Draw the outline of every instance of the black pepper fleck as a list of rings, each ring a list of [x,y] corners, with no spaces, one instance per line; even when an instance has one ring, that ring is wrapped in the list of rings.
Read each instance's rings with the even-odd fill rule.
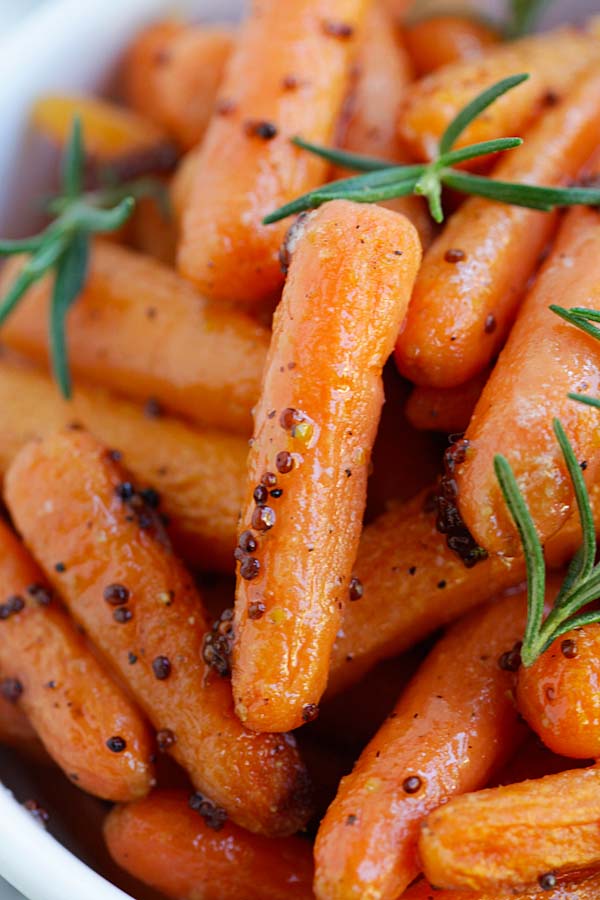
[[[414,794],[418,792],[422,785],[422,779],[418,776],[415,775],[406,777],[402,783],[402,787],[405,793],[410,794]]]
[[[189,800],[189,804],[190,808],[199,813],[208,827],[216,831],[218,831],[222,829],[227,819],[227,812],[222,808],[217,806],[205,797],[199,792],[192,794]]]
[[[156,739],[158,750],[163,753],[168,751],[176,742],[176,736],[172,730],[168,729],[160,729],[156,735]]]
[[[349,597],[350,601],[356,601],[362,598],[364,593],[364,589],[361,581],[357,576],[352,576],[349,583]]]
[[[120,736],[113,736],[106,740],[106,745],[111,752],[115,753],[119,753],[123,752],[126,748],[126,743],[125,739]]]
[[[133,617],[132,610],[125,606],[120,606],[113,610],[113,618],[117,623],[121,624],[125,624],[129,622]]]
[[[253,137],[257,137],[266,141],[274,139],[278,133],[278,129],[274,123],[264,120],[247,120],[244,124],[244,130],[247,135]]]
[[[129,590],[123,585],[118,583],[114,583],[109,585],[104,589],[103,594],[104,600],[111,605],[118,606],[126,603],[129,599]]]
[[[57,573],[64,573],[66,570],[66,566],[63,562],[59,562],[55,564],[54,568]]]
[[[35,601],[39,606],[48,606],[51,602],[52,597],[51,592],[49,589],[42,585],[35,583],[27,587],[27,592]]]
[[[497,324],[495,316],[492,314],[488,314],[485,320],[484,326],[484,330],[486,334],[493,334],[496,330]]]
[[[302,710],[302,720],[306,723],[314,721],[318,717],[319,713],[319,707],[315,704],[311,703],[305,705]]]
[[[23,685],[17,678],[5,678],[0,683],[0,694],[8,701],[12,703],[17,703],[23,692]]]
[[[556,875],[552,872],[548,872],[539,876],[538,881],[540,888],[544,891],[549,891],[555,888],[557,883]]]
[[[159,654],[152,662],[152,667],[155,677],[159,680],[165,680],[171,675],[171,664],[169,659],[165,656]]]

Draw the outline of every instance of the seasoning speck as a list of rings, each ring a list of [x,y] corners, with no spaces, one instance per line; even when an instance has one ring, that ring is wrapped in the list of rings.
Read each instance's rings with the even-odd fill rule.
[[[544,891],[549,891],[555,888],[557,883],[556,875],[552,872],[548,872],[539,876],[538,881],[540,888]]]
[[[276,454],[276,467],[278,472],[282,474],[287,474],[294,468],[294,459],[289,451],[282,451]]]
[[[23,802],[23,806],[40,825],[46,827],[49,821],[49,813],[35,800],[29,799]]]
[[[576,642],[571,639],[564,639],[561,644],[561,651],[564,656],[568,659],[572,659],[576,657],[578,652]]]
[[[119,753],[123,752],[126,748],[126,743],[125,739],[120,736],[112,736],[106,741],[106,745],[111,752],[115,753]]]
[[[488,314],[485,320],[484,326],[484,330],[486,334],[491,334],[495,332],[497,325],[496,319],[493,314]]]
[[[19,699],[23,692],[23,687],[21,682],[15,678],[5,678],[0,683],[0,694],[8,701],[15,704]]]
[[[156,733],[156,738],[158,750],[163,753],[168,751],[176,742],[176,736],[172,730],[168,729],[161,729]]]
[[[248,611],[248,618],[252,620],[256,620],[261,618],[264,614],[266,610],[265,604],[260,601],[254,601],[249,604]]]
[[[113,618],[117,623],[121,624],[125,624],[129,622],[133,617],[132,610],[125,606],[118,606],[113,612]]]
[[[362,583],[357,576],[352,576],[349,583],[349,597],[350,601],[356,601],[362,598],[364,591]]]
[[[302,716],[303,722],[307,723],[314,721],[318,717],[319,713],[319,706],[313,703],[305,705],[302,710]]]
[[[246,580],[253,580],[260,574],[260,563],[258,559],[250,556],[241,561],[239,572],[241,577]]]
[[[276,137],[278,133],[278,129],[274,123],[264,120],[247,120],[244,124],[244,130],[247,135],[260,138],[267,141]]]
[[[39,606],[48,606],[51,602],[52,596],[50,590],[44,586],[36,583],[34,583],[27,587],[27,592],[35,601]]]
[[[171,675],[171,664],[169,659],[165,656],[159,654],[152,662],[152,667],[155,677],[159,680],[165,680]]]
[[[402,787],[405,793],[410,794],[414,794],[419,791],[422,785],[422,781],[420,777],[415,775],[407,777],[403,782]]]
[[[57,573],[64,573],[66,570],[66,566],[63,562],[59,562],[55,564],[54,568]]]
[[[106,602],[114,606],[118,606],[126,603],[129,598],[129,590],[123,585],[118,583],[114,583],[109,585],[104,589],[103,596]]]
[[[274,526],[276,518],[275,512],[271,507],[265,506],[260,506],[254,510],[251,521],[252,526],[255,530],[263,532],[269,530]]]
[[[222,829],[227,818],[226,810],[217,806],[205,797],[199,792],[192,794],[189,800],[189,804],[190,808],[199,813],[208,827],[216,831],[218,831]]]
[[[322,31],[328,36],[344,40],[352,38],[355,29],[349,24],[344,22],[328,20],[325,20],[322,25]]]
[[[449,263],[454,264],[464,260],[466,258],[466,254],[463,250],[456,248],[450,248],[445,252],[444,256],[444,260]]]

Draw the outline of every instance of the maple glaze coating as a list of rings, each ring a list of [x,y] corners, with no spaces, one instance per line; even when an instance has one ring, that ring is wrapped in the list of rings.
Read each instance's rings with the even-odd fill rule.
[[[209,297],[258,307],[278,292],[284,282],[277,255],[289,221],[266,226],[261,221],[267,214],[327,180],[328,163],[292,145],[289,139],[298,134],[311,142],[330,144],[348,84],[349,68],[368,5],[367,0],[295,0],[294,4],[273,0],[254,0],[250,14],[242,26],[220,92],[219,103],[231,105],[226,113],[213,115],[199,155],[192,193],[184,218],[178,263],[181,271]],[[263,132],[251,126],[264,124]]]
[[[16,524],[55,588],[59,590],[74,617],[128,687],[157,730],[169,729],[177,736],[169,752],[186,769],[194,785],[236,821],[251,830],[273,834],[292,833],[304,825],[308,812],[307,778],[293,740],[289,736],[259,735],[246,731],[234,715],[229,682],[208,669],[202,658],[203,636],[210,626],[192,579],[173,554],[158,520],[134,499],[127,476],[102,445],[83,431],[70,431],[27,445],[16,458],[6,476],[5,496]],[[129,620],[115,621],[113,606],[105,600],[108,585],[124,585],[128,593]],[[65,571],[56,571],[57,559]]]
[[[298,223],[288,239],[291,261],[282,300],[275,314],[273,336],[264,374],[261,398],[255,410],[255,432],[248,460],[247,488],[239,529],[256,531],[257,550],[251,554],[261,563],[259,576],[250,581],[237,576],[233,685],[237,713],[252,729],[286,731],[307,721],[305,708],[318,704],[326,683],[331,649],[345,604],[362,525],[369,461],[383,399],[381,372],[406,309],[421,253],[417,233],[409,220],[384,208],[339,201],[327,204]],[[257,503],[255,491],[265,473],[275,473],[282,496],[269,496],[266,508]],[[263,531],[261,508],[274,516],[274,525]],[[261,618],[252,618],[249,607],[258,601],[265,606]]]
[[[228,822],[218,831],[212,830],[195,811],[189,808],[187,793],[175,790],[158,790],[144,801],[114,808],[105,820],[104,836],[113,859],[131,874],[175,900],[305,900],[311,899],[312,859],[310,842],[297,837],[270,839],[249,833]]]

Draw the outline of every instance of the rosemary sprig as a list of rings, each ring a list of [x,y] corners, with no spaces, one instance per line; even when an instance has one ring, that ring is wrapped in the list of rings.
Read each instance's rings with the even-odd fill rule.
[[[85,153],[80,120],[75,117],[64,156],[62,170],[62,193],[48,202],[48,211],[56,218],[38,235],[19,240],[0,240],[0,256],[22,253],[30,255],[7,292],[0,300],[0,326],[15,308],[29,287],[49,272],[55,273],[50,305],[49,340],[53,375],[65,398],[71,397],[71,385],[65,336],[65,319],[69,309],[84,285],[89,259],[90,239],[93,234],[115,231],[131,216],[137,197],[157,193],[156,182],[148,177],[126,185],[117,185],[83,193]]]
[[[509,463],[503,455],[497,455],[494,460],[495,472],[507,506],[520,535],[526,563],[528,616],[521,654],[523,664],[528,667],[561,635],[578,626],[600,621],[600,610],[579,611],[600,596],[600,563],[595,564],[596,546],[595,526],[588,493],[580,466],[562,425],[558,419],[554,419],[553,426],[574,490],[582,532],[582,546],[573,558],[560,590],[546,619],[543,619],[545,592],[545,566],[542,547],[532,519]]]
[[[508,4],[508,19],[503,28],[504,34],[507,39],[514,39],[522,36],[532,31],[535,27],[539,18],[553,0],[511,0]]]
[[[600,311],[582,307],[575,307],[568,309],[555,304],[550,304],[549,309],[564,320],[578,328],[594,338],[600,339],[600,329],[591,323],[600,323]]]
[[[297,146],[338,165],[364,173],[326,184],[277,209],[264,218],[264,224],[270,224],[293,214],[317,207],[330,200],[343,198],[360,202],[377,202],[411,194],[423,195],[427,199],[431,215],[436,222],[444,221],[441,203],[441,190],[444,185],[466,194],[481,196],[500,202],[548,212],[558,206],[600,204],[600,187],[551,187],[505,182],[473,174],[454,168],[458,163],[496,152],[513,149],[523,143],[519,137],[509,137],[476,143],[454,151],[455,143],[470,123],[496,100],[529,78],[528,74],[517,74],[501,80],[481,93],[462,109],[448,126],[441,138],[437,157],[429,163],[403,166],[393,165],[388,161],[313,144],[297,137],[291,139]]]

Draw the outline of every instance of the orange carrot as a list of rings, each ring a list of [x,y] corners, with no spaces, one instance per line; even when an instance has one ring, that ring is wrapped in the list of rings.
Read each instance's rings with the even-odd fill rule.
[[[482,21],[472,17],[448,14],[434,15],[406,24],[404,30],[404,40],[412,63],[418,76],[424,76],[448,64],[476,59],[484,55],[492,44],[498,43],[499,35],[491,26]]]
[[[367,0],[297,0],[292,5],[275,0],[254,0],[252,11],[242,28],[221,89],[221,101],[207,131],[198,162],[192,195],[185,214],[178,263],[184,275],[194,281],[207,296],[257,307],[278,293],[283,281],[278,255],[287,224],[262,226],[263,216],[326,180],[327,163],[291,144],[289,138],[297,134],[319,143],[330,143],[347,86],[349,65],[368,4]]]
[[[590,624],[562,635],[530,667],[521,669],[519,673],[517,698],[520,711],[532,728],[552,751],[571,757],[585,759],[600,757],[600,700],[596,688],[600,663],[598,653],[600,642],[600,624]]]
[[[480,544],[492,552],[519,553],[520,542],[493,471],[493,455],[502,451],[512,466],[542,541],[559,529],[574,503],[573,489],[552,426],[553,417],[560,418],[579,460],[586,462],[585,479],[596,480],[600,465],[600,436],[596,412],[567,398],[568,392],[600,394],[600,365],[597,341],[554,315],[547,307],[553,302],[566,307],[583,306],[600,310],[600,246],[597,211],[581,207],[568,213],[551,254],[524,304],[505,349],[480,398],[465,437],[468,447],[464,464],[457,466],[458,504],[465,523]]]
[[[181,226],[186,207],[189,201],[201,148],[199,146],[189,151],[180,160],[170,182],[169,194],[171,207],[176,220],[177,227]]]
[[[600,889],[600,873],[577,874],[557,879],[556,887],[547,889],[542,892],[540,886],[518,893],[519,900],[597,900]],[[446,891],[431,887],[426,881],[422,880],[402,894],[402,900],[514,900],[515,896],[514,891],[496,890],[486,891]]]
[[[197,789],[207,796],[214,817],[226,815],[251,830],[271,834],[290,834],[304,825],[308,811],[307,778],[292,738],[247,732],[234,715],[229,682],[224,678],[225,650],[229,642],[227,620],[221,620],[210,644],[203,640],[210,627],[192,580],[172,553],[158,517],[132,485],[125,472],[104,447],[84,432],[71,430],[26,446],[15,459],[6,477],[5,494],[14,519],[55,588],[59,589],[73,615],[124,681],[163,738],[164,746],[187,771]],[[211,658],[218,672],[210,668]]]
[[[287,246],[293,250],[285,291],[275,316],[273,336],[265,370],[261,398],[255,410],[255,432],[248,463],[247,493],[242,512],[236,609],[233,683],[237,714],[254,730],[288,731],[313,717],[327,680],[329,657],[346,597],[359,589],[350,580],[361,527],[369,460],[382,402],[381,371],[406,308],[421,254],[416,231],[407,219],[383,208],[341,201],[331,202],[298,223],[289,234]]]
[[[339,900],[368,895],[369,891],[381,900],[394,900],[420,872],[416,852],[420,823],[428,813],[450,797],[484,785],[493,771],[501,766],[523,737],[511,692],[512,675],[497,662],[523,634],[527,607],[522,593],[475,612],[455,625],[431,652],[399,700],[392,714],[362,753],[351,775],[342,779],[338,793],[321,824],[315,847],[315,891],[319,900]]]
[[[153,397],[164,409],[202,425],[214,426],[248,435],[251,429],[251,410],[259,395],[261,375],[269,340],[268,332],[243,314],[224,309],[203,299],[184,279],[156,261],[109,242],[95,242],[86,284],[67,317],[67,340],[70,365],[74,374],[143,402]],[[48,362],[47,322],[52,280],[44,279],[32,287],[2,328],[3,342],[43,364]],[[0,278],[0,294],[13,280],[22,262],[20,257],[7,265]]]
[[[408,160],[399,141],[396,125],[397,115],[406,87],[412,79],[411,65],[392,18],[380,2],[371,7],[365,19],[364,27],[359,39],[352,86],[338,128],[338,143],[345,150],[399,162]],[[432,236],[432,222],[422,198],[411,196],[390,200],[383,205],[406,215],[418,229],[423,245],[428,247]],[[350,173],[345,169],[335,170],[335,178],[347,177]]]
[[[398,338],[396,360],[401,372],[415,383],[445,388],[462,384],[484,369],[503,345],[531,276],[557,222],[556,215],[474,197],[467,200],[451,218],[443,232],[426,254],[415,288],[405,326]],[[595,149],[600,139],[600,65],[584,74],[563,101],[548,111],[530,130],[523,145],[506,156],[494,170],[494,177],[503,180],[551,185],[573,178]]]
[[[434,430],[452,434],[466,431],[478,400],[490,374],[490,369],[486,368],[465,383],[451,388],[440,388],[424,386],[415,386],[406,405],[406,415],[410,423],[417,429]]]
[[[488,891],[523,887],[537,882],[541,886],[554,887],[557,872],[567,872],[597,865],[600,858],[600,768],[593,768],[566,771],[543,778],[456,797],[430,814],[423,825],[419,843],[419,854],[428,880],[439,887]]]
[[[127,54],[123,70],[124,93],[126,101],[132,108],[165,130],[185,151],[200,143],[211,116],[226,64],[234,44],[234,37],[230,29],[217,27],[186,27],[179,23],[167,21],[154,24],[137,35]]]
[[[0,608],[0,667],[5,676],[0,686],[3,696],[14,701],[25,713],[49,753],[70,779],[83,789],[98,796],[115,801],[133,800],[145,795],[153,783],[153,770],[150,761],[152,743],[145,721],[126,695],[108,676],[70,620],[54,600],[38,568],[9,528],[0,520],[0,593],[4,600]]]
[[[400,135],[417,158],[430,159],[436,155],[438,143],[446,127],[462,108],[483,90],[505,77],[522,72],[530,73],[530,79],[501,99],[470,125],[457,141],[456,147],[490,139],[522,134],[548,102],[553,102],[568,91],[582,70],[600,58],[600,45],[594,38],[567,27],[559,30],[528,37],[489,49],[482,59],[458,61],[442,67],[409,88],[399,118]]]
[[[0,407],[2,411],[2,427],[0,431],[0,474],[4,473],[17,452],[32,437],[41,437],[72,423],[80,423],[111,448],[118,450],[140,486],[156,488],[161,496],[161,510],[169,519],[168,531],[179,553],[194,566],[224,572],[232,572],[236,530],[244,486],[244,463],[248,444],[241,438],[215,431],[194,429],[167,417],[154,418],[155,410],[151,405],[146,414],[134,404],[119,400],[101,390],[79,388],[72,402],[63,401],[54,385],[44,375],[0,359]]]
[[[198,813],[190,808],[184,792],[159,790],[145,800],[113,809],[105,820],[104,835],[110,852],[116,862],[131,874],[175,900],[305,900],[311,898],[312,861],[309,842],[297,837],[270,839],[248,833],[228,822],[217,831],[212,830]]]

